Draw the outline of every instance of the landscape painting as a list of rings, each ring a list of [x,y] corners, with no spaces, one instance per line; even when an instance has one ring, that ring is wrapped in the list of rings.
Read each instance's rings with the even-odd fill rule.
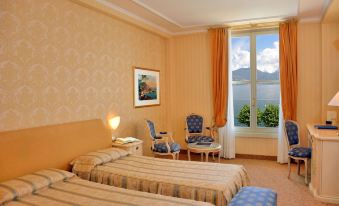
[[[160,90],[159,77],[160,71],[156,70],[146,69],[138,67],[134,67],[134,106],[137,107],[151,106],[160,105]]]

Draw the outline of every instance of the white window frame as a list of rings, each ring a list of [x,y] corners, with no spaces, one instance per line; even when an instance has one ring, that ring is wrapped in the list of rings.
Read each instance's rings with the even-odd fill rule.
[[[256,50],[256,36],[266,34],[279,34],[279,30],[275,28],[273,29],[258,30],[244,31],[232,31],[231,37],[239,37],[246,36],[250,37],[250,65],[251,79],[249,80],[232,81],[232,85],[239,84],[250,84],[251,88],[250,111],[250,127],[238,127],[234,126],[236,136],[243,137],[253,137],[274,138],[278,138],[278,127],[274,128],[262,127],[257,127],[257,114],[256,97],[257,83],[268,83],[266,84],[279,83],[280,86],[280,80],[257,80],[256,75],[257,66],[257,62],[256,57],[257,57]]]

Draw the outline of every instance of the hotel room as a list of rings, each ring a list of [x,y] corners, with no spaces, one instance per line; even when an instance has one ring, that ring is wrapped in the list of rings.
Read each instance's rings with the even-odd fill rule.
[[[209,205],[224,206],[289,205],[322,206],[339,204],[339,134],[338,130],[339,94],[339,0],[213,0],[0,0],[0,205]]]

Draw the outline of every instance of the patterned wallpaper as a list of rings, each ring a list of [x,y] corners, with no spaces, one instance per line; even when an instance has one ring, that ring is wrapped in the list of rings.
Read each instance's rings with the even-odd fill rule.
[[[163,102],[161,106],[136,109],[133,106],[133,80],[132,65],[161,70],[162,92],[161,96],[165,94],[165,74],[166,40],[161,37],[148,32],[98,12],[81,6],[67,0],[0,0],[0,127],[0,131],[10,130],[89,119],[98,118],[105,120],[108,114],[117,114],[121,116],[121,124],[115,134],[121,136],[143,136],[140,138],[148,138],[143,130],[144,118],[151,118],[161,127],[163,123],[165,108]]]

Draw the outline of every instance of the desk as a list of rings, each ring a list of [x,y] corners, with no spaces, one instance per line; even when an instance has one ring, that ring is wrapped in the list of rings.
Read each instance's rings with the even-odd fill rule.
[[[311,175],[311,183],[308,185],[315,198],[320,201],[339,204],[339,136],[336,134],[339,130],[321,130],[314,128],[314,125],[308,123],[307,128],[308,139],[312,147]]]

